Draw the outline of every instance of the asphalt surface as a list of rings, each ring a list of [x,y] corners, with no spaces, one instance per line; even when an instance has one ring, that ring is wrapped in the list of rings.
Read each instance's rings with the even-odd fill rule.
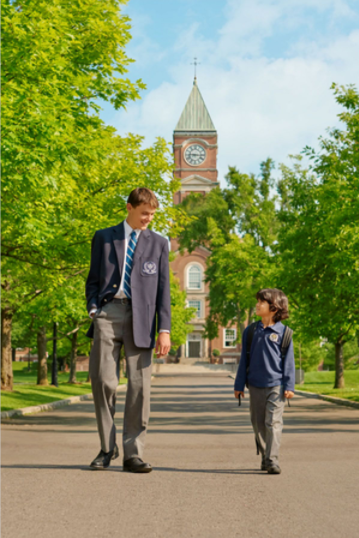
[[[246,400],[239,409],[232,395],[233,380],[225,375],[161,376],[153,380],[151,421],[147,439],[145,459],[153,465],[154,471],[146,476],[123,473],[121,458],[117,459],[107,472],[90,471],[87,466],[100,449],[92,400],[50,412],[3,421],[2,430],[2,538],[71,538],[144,537],[149,538],[215,538],[230,537],[253,538],[357,538],[359,534],[358,486],[359,480],[359,410],[339,406],[315,399],[295,397],[290,408],[286,407],[280,462],[283,474],[276,476],[259,471],[260,460],[256,453]],[[118,442],[120,439],[125,393],[119,392],[117,410]]]

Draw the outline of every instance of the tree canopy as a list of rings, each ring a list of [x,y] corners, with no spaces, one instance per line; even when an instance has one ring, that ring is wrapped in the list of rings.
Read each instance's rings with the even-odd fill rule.
[[[199,245],[204,245],[212,252],[207,261],[206,280],[209,284],[209,298],[210,313],[206,321],[206,335],[213,340],[218,334],[219,325],[226,326],[235,322],[239,328],[238,335],[242,335],[245,321],[253,316],[253,308],[255,304],[255,293],[262,287],[268,287],[272,279],[273,265],[271,247],[275,240],[278,227],[275,206],[276,197],[272,187],[274,183],[271,174],[274,164],[270,158],[261,164],[261,172],[259,176],[241,173],[234,167],[230,167],[226,177],[227,187],[223,189],[215,188],[204,197],[199,194],[188,195],[181,205],[191,216],[192,220],[181,233],[180,238],[181,249],[191,251]]]
[[[36,323],[43,328],[56,318],[71,319],[66,297],[71,289],[74,304],[80,304],[84,294],[83,287],[73,285],[87,272],[91,239],[96,230],[118,223],[126,217],[126,199],[132,189],[144,185],[155,192],[160,202],[160,208],[153,223],[155,229],[163,234],[175,233],[185,218],[173,205],[173,194],[178,188],[178,181],[172,178],[173,167],[172,156],[168,143],[160,137],[151,147],[143,148],[143,137],[133,134],[121,138],[113,127],[105,125],[99,115],[101,101],[108,101],[117,109],[125,107],[127,103],[139,98],[139,92],[146,87],[141,80],[131,82],[126,75],[130,60],[124,51],[130,39],[130,19],[120,11],[125,2],[118,0],[79,0],[65,3],[58,0],[29,0],[25,2],[2,0],[2,89],[2,122],[3,128],[2,151],[3,172],[2,201],[2,251],[3,257],[2,280],[2,324],[3,340],[2,387],[11,387],[10,349],[11,320],[15,311],[19,320],[22,312],[28,323],[30,313],[36,314]],[[78,311],[76,324],[86,316],[84,300],[82,312]]]
[[[279,186],[287,201],[279,213],[281,224],[278,247],[281,258],[280,282],[292,301],[294,318],[303,338],[322,337],[336,346],[336,388],[344,387],[343,370],[343,344],[353,339],[359,330],[359,129],[359,95],[355,88],[333,86],[337,101],[345,110],[339,115],[344,128],[331,130],[328,138],[321,138],[319,151],[307,147],[304,152],[313,161],[309,170],[302,169],[300,156],[292,168],[282,166],[282,178]]]

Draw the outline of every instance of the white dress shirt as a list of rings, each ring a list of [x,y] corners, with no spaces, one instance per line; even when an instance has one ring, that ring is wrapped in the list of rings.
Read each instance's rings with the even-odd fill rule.
[[[137,242],[138,241],[141,231],[139,228],[134,230],[128,223],[126,219],[124,222],[125,242],[124,249],[125,247],[125,252],[122,270],[121,282],[118,290],[114,297],[115,298],[126,298],[126,294],[124,292],[124,283],[125,269],[127,252],[129,240],[131,233],[135,230]],[[96,311],[96,309],[92,309],[89,314],[91,318]],[[169,333],[171,331],[165,330],[159,330],[159,333],[164,332]]]
[[[115,298],[126,298],[126,294],[124,292],[124,282],[125,270],[127,251],[131,233],[135,230],[137,242],[138,241],[141,231],[142,230],[138,229],[133,230],[133,229],[127,222],[127,220],[124,221],[125,241],[125,246],[124,244],[125,252],[123,264],[121,282],[118,290],[114,297]]]

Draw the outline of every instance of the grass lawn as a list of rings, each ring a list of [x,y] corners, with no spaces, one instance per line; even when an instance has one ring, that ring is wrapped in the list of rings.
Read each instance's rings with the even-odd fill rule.
[[[67,384],[69,373],[59,372],[58,377],[59,386],[57,388],[53,386],[40,386],[36,385],[37,373],[37,364],[31,364],[31,370],[28,372],[27,363],[21,362],[13,362],[14,383],[13,392],[1,391],[1,411],[7,411],[20,408],[48,403],[59,400],[66,399],[73,396],[79,396],[84,394],[91,393],[91,384],[86,382],[88,376],[88,372],[77,372],[77,378],[78,384]],[[126,379],[121,379],[120,384],[128,382]],[[48,374],[49,383],[51,383],[51,373]]]
[[[335,377],[335,371],[311,372],[305,372],[304,377],[305,383],[301,385],[295,385],[298,390],[308,391],[324,395],[333,396],[359,402],[359,370],[346,370],[344,373],[345,385],[345,389],[333,389]]]

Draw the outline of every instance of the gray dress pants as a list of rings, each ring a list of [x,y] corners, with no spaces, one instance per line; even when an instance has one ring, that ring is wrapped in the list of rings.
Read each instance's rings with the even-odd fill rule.
[[[267,465],[272,464],[278,465],[279,450],[283,425],[283,415],[285,400],[282,386],[263,388],[249,386],[250,400],[250,415],[258,450]]]
[[[132,317],[132,308],[130,304],[124,304],[115,300],[105,305],[94,317],[94,340],[90,356],[90,374],[98,428],[102,451],[108,452],[114,449],[116,438],[116,429],[114,421],[116,398],[116,391],[119,379],[119,360],[121,347],[124,346],[126,361],[128,381],[123,426],[123,446],[124,460],[134,457],[142,457],[150,410],[150,396],[152,348],[137,348],[133,340]]]

